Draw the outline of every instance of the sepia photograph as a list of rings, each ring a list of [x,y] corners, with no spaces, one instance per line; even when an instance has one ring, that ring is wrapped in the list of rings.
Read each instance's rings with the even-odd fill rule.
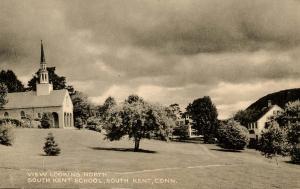
[[[0,0],[0,189],[300,189],[300,0],[87,0]]]

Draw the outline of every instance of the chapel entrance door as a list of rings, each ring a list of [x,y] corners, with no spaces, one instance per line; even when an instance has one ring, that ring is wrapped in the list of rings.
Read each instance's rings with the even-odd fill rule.
[[[52,113],[53,119],[53,127],[55,128],[59,128],[59,120],[58,113],[54,112]]]

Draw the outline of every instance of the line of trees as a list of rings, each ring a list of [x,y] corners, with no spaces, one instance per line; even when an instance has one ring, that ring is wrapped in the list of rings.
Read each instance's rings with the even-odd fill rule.
[[[60,76],[55,73],[55,67],[48,68],[50,82],[52,83],[55,90],[64,89],[68,90],[72,100],[74,108],[73,112],[74,116],[75,126],[80,129],[84,127],[100,132],[104,129],[106,134],[106,138],[110,140],[118,140],[125,136],[132,138],[135,144],[134,148],[135,152],[139,150],[140,142],[143,138],[153,138],[168,141],[170,137],[178,126],[177,121],[181,116],[189,115],[192,120],[192,127],[196,130],[199,135],[203,135],[203,139],[205,143],[215,143],[215,139],[221,136],[219,133],[226,134],[231,137],[236,133],[230,133],[227,128],[236,128],[240,131],[240,126],[236,127],[237,124],[227,123],[221,123],[218,119],[218,113],[216,107],[209,96],[205,96],[201,98],[196,99],[186,107],[186,112],[181,112],[180,108],[178,104],[173,104],[167,107],[157,104],[150,103],[144,100],[140,97],[136,95],[130,95],[122,104],[117,104],[113,97],[108,97],[103,105],[96,107],[88,101],[88,97],[81,92],[75,90],[72,86],[68,85],[64,76]],[[28,82],[28,88],[25,88],[12,71],[2,72],[2,78],[11,78],[12,84],[9,89],[4,85],[0,85],[3,92],[0,93],[0,106],[5,104],[5,97],[8,92],[15,92],[29,90],[36,90],[36,82],[38,82],[37,74],[32,77]],[[185,131],[180,133],[186,135],[187,128],[181,128]],[[230,149],[230,145],[222,145]],[[225,143],[224,139],[221,143]]]
[[[186,111],[182,113],[178,104],[173,104],[167,107],[147,102],[137,95],[130,95],[125,101],[118,105],[113,97],[108,97],[103,104],[97,108],[96,116],[89,118],[87,126],[88,129],[100,131],[105,130],[106,139],[113,141],[114,140],[120,140],[122,137],[127,136],[134,141],[134,151],[138,151],[140,146],[140,142],[143,138],[164,140],[168,141],[172,135],[180,129],[177,120],[182,116],[190,115],[192,119],[192,127],[196,130],[199,135],[203,135],[203,139],[205,143],[215,143],[217,138],[221,147],[233,150],[243,150],[247,145],[249,141],[249,134],[247,129],[239,124],[239,123],[232,120],[227,122],[222,122],[217,118],[218,114],[215,106],[211,101],[210,97],[206,96],[195,100],[187,106]],[[186,136],[187,128],[183,128],[185,130],[179,133]]]

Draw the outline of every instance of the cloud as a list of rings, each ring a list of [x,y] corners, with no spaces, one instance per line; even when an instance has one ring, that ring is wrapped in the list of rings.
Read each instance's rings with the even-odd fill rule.
[[[77,89],[87,93],[94,102],[101,103],[107,96],[112,95],[122,100],[128,95],[134,93],[141,95],[146,99],[166,104],[177,102],[184,106],[196,98],[208,95],[212,97],[223,115],[228,115],[237,109],[243,108],[246,104],[271,91],[291,87],[296,87],[299,79],[300,69],[300,2],[293,0],[280,1],[266,0],[229,0],[225,1],[215,0],[204,0],[200,1],[188,0],[183,1],[163,0],[144,1],[136,0],[126,1],[118,0],[96,1],[92,0],[87,3],[83,1],[14,1],[2,0],[0,4],[0,69],[13,69],[22,81],[26,82],[39,67],[39,56],[40,40],[43,39],[46,53],[46,60],[49,66],[56,66],[58,74],[66,76],[69,83]]]
[[[67,6],[68,17],[70,18],[72,26],[76,28],[91,28],[95,33],[95,39],[103,42],[112,41],[119,44],[125,43],[147,48],[155,51],[185,54],[196,54],[200,52],[216,52],[225,51],[254,50],[264,48],[279,49],[293,47],[298,45],[300,41],[300,7],[299,2],[293,0],[281,1],[275,2],[271,0],[256,0],[252,1],[230,0],[226,1],[212,0],[193,1],[195,0],[179,1],[166,0],[164,1],[103,1],[99,3],[93,3],[94,7],[80,1],[76,1],[71,6]]]
[[[300,79],[283,79],[279,81],[269,80],[263,82],[255,83],[246,83],[242,84],[226,83],[222,82],[218,84],[215,88],[211,89],[208,93],[212,98],[213,102],[215,102],[220,113],[219,118],[227,118],[235,113],[239,110],[247,108],[249,105],[265,95],[286,89],[297,88],[299,87]]]

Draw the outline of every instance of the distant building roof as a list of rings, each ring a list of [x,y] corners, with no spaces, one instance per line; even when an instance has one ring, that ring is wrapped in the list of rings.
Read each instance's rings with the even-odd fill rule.
[[[5,109],[15,109],[22,108],[41,107],[62,106],[65,95],[67,92],[66,88],[61,90],[55,90],[51,91],[50,95],[45,95],[37,96],[35,91],[23,92],[12,93],[8,93],[7,97],[8,103],[2,108]]]
[[[274,107],[277,106],[280,108],[278,105],[270,105],[272,106],[265,107],[259,112],[253,116],[252,121],[252,122],[256,122],[257,121],[261,118]]]

